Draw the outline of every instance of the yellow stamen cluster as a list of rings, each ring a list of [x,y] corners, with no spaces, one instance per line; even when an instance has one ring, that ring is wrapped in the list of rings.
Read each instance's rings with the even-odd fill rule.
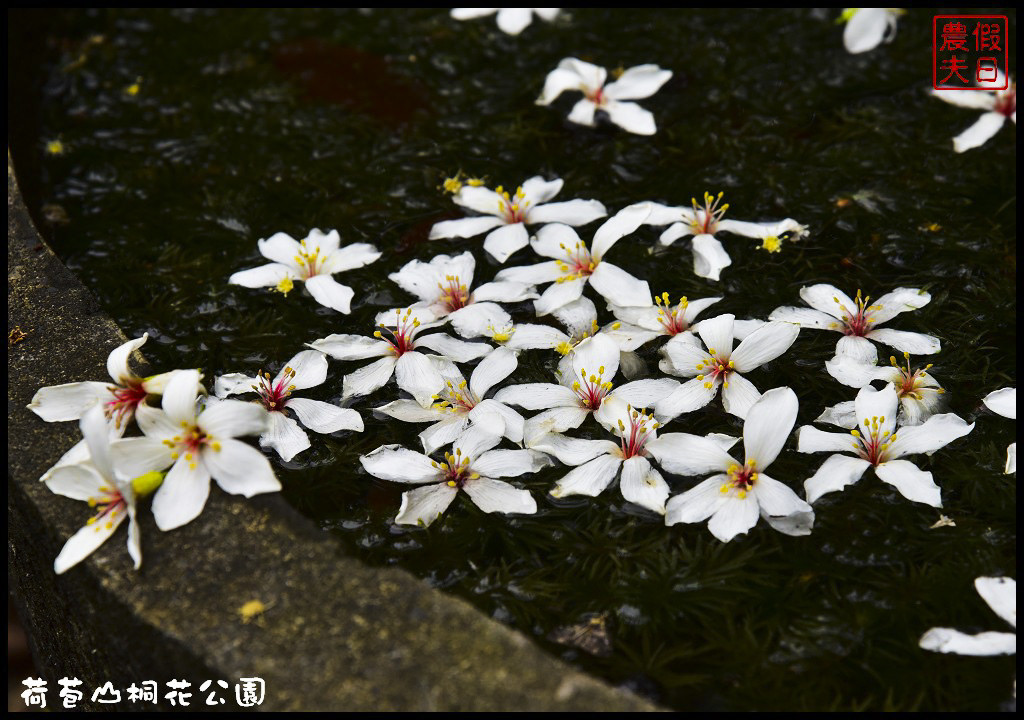
[[[778,236],[767,236],[763,239],[761,249],[771,253],[775,253],[780,252],[783,240]]]
[[[571,249],[564,244],[560,244],[560,248],[566,253],[568,261],[554,260],[563,276],[556,279],[557,283],[567,282],[591,275],[599,262],[593,260],[587,247],[582,241],[578,241]]]
[[[47,154],[56,156],[63,155],[65,151],[65,147],[60,140],[52,140],[46,143],[46,152]]]
[[[657,307],[658,321],[669,334],[675,335],[687,329],[687,325],[684,319],[684,314],[688,306],[688,298],[684,296],[680,297],[678,304],[673,306],[668,292],[664,292],[659,296],[652,296]]]
[[[440,395],[435,395],[431,398],[436,401],[431,405],[431,409],[454,413],[464,413],[470,411],[477,404],[477,400],[471,391],[467,390],[467,384],[464,379],[456,387],[450,380],[446,380],[446,387]]]
[[[729,482],[723,484],[720,488],[720,492],[724,494],[733,489],[737,489],[737,497],[740,499],[745,499],[748,493],[749,489],[755,485],[759,477],[757,470],[756,460],[750,459],[742,466],[735,463],[729,466],[727,472],[730,478]]]
[[[467,480],[480,478],[479,473],[473,473],[469,472],[469,466],[471,461],[469,456],[462,457],[462,452],[460,448],[456,448],[454,455],[445,451],[444,456],[445,460],[441,463],[434,461],[430,461],[433,467],[443,472],[446,478],[445,483],[450,487],[461,487]]]
[[[290,276],[284,276],[277,284],[274,289],[282,294],[286,296],[294,287],[294,282]]]
[[[715,224],[724,216],[729,207],[728,203],[720,204],[724,196],[724,191],[720,192],[715,196],[706,191],[703,196],[703,206],[699,206],[695,198],[691,198],[691,202],[695,216],[693,221],[692,228],[696,234],[713,233]],[[703,213],[703,219],[700,218]]]
[[[702,372],[695,377],[699,381],[703,381],[709,375],[711,379],[704,382],[705,389],[711,389],[714,384],[714,378],[720,375],[723,377],[723,387],[728,387],[728,373],[734,370],[734,361],[716,357],[717,354],[715,348],[709,348],[710,360],[701,361],[696,364],[696,370]]]
[[[885,461],[885,453],[895,440],[896,435],[887,430],[882,432],[885,421],[885,416],[873,416],[871,419],[863,418],[862,426],[868,437],[864,437],[857,429],[851,430],[851,434],[858,440],[852,446],[863,458],[868,460],[875,465]]]
[[[510,324],[501,328],[495,328],[493,324],[488,324],[487,328],[487,332],[493,341],[500,344],[504,344],[510,340],[515,331],[515,326]]]

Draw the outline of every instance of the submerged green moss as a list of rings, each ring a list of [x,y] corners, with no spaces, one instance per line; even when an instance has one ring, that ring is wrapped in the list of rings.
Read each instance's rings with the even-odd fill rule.
[[[1011,701],[1015,659],[942,656],[917,649],[918,637],[936,624],[973,631],[1007,629],[973,592],[978,575],[1015,575],[1015,477],[1001,471],[1016,425],[983,409],[981,397],[1015,381],[1015,135],[1006,129],[980,149],[956,156],[950,142],[976,115],[927,97],[932,13],[915,9],[901,19],[895,42],[863,55],[847,55],[832,12],[620,12],[579,9],[551,24],[535,23],[518,38],[503,36],[490,21],[456,23],[441,11],[101,11],[57,13],[50,27],[36,153],[42,163],[40,212],[62,256],[130,335],[151,334],[145,350],[155,369],[201,365],[209,381],[223,372],[276,370],[306,343],[334,332],[371,332],[376,311],[414,301],[386,278],[409,259],[473,250],[481,283],[499,270],[476,239],[427,242],[432,223],[461,216],[441,187],[458,170],[511,188],[534,174],[565,178],[561,199],[596,198],[614,211],[640,199],[687,205],[692,196],[725,190],[730,218],[755,221],[792,217],[809,226],[811,235],[769,254],[755,240],[722,236],[733,261],[719,284],[695,278],[687,242],[659,249],[656,228],[644,228],[612,249],[610,259],[670,296],[725,297],[709,313],[763,318],[779,305],[799,305],[798,288],[821,281],[877,297],[897,286],[928,288],[933,302],[890,323],[893,328],[937,334],[944,345],[931,371],[947,390],[951,410],[978,424],[973,434],[917,463],[935,474],[952,527],[930,529],[940,512],[904,499],[872,476],[816,503],[816,527],[808,538],[785,538],[760,523],[749,535],[722,546],[702,525],[665,527],[658,516],[625,504],[614,487],[595,499],[554,500],[545,494],[566,468],[552,468],[525,480],[541,507],[536,517],[486,516],[462,497],[428,530],[394,526],[402,488],[365,475],[357,458],[385,442],[417,447],[418,426],[375,419],[369,409],[398,397],[394,385],[351,405],[363,414],[366,432],[311,437],[314,446],[287,464],[271,456],[290,500],[370,563],[398,564],[463,597],[597,674],[683,709],[996,709]],[[358,290],[350,317],[320,307],[299,288],[287,295],[226,285],[230,273],[262,263],[255,240],[281,230],[302,238],[311,227],[339,229],[343,243],[372,242],[386,253],[375,265],[337,277]],[[652,138],[567,124],[568,97],[545,109],[533,105],[546,73],[571,54],[611,68],[654,62],[675,72],[673,79],[644,105],[655,114],[660,131]],[[761,389],[789,384],[800,398],[799,425],[855,393],[824,373],[837,336],[805,330],[788,353],[748,378]],[[716,403],[667,425],[667,431],[740,433],[741,424]],[[792,445],[772,466],[772,476],[799,490],[826,455],[797,455]],[[601,658],[553,641],[599,616],[612,650]],[[511,382],[548,381],[557,357],[539,351],[523,353]],[[365,363],[331,362],[329,380],[308,397],[339,399],[342,376]],[[653,374],[659,359],[653,342],[641,354]],[[695,481],[668,477],[675,494]],[[525,249],[508,266],[538,261]],[[527,302],[512,311],[517,320],[531,319]],[[597,222],[579,233],[589,241]]]

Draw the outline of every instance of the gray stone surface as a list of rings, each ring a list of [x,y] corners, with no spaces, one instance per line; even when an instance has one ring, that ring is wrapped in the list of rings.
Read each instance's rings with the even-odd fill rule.
[[[522,635],[490,619],[465,602],[434,589],[400,569],[369,567],[343,553],[339,542],[298,514],[278,496],[262,496],[249,501],[224,494],[215,485],[201,518],[178,530],[160,534],[146,509],[141,515],[144,568],[133,572],[126,550],[123,529],[80,566],[57,578],[51,563],[65,541],[91,514],[84,504],[51,494],[37,479],[79,437],[77,423],[45,423],[25,408],[38,387],[81,380],[104,380],[106,355],[126,337],[39,237],[22,203],[8,157],[9,293],[8,330],[20,327],[25,339],[8,347],[9,583],[30,634],[34,658],[49,683],[49,707],[58,704],[56,679],[79,676],[88,691],[109,680],[121,688],[145,679],[187,678],[193,682],[192,709],[207,709],[197,685],[204,680],[260,676],[266,681],[265,710],[655,710],[656,706],[575,670],[541,650]],[[238,610],[253,599],[268,607],[260,617],[245,623]],[[226,709],[235,707],[231,691],[226,692]],[[127,709],[126,703],[97,709]]]

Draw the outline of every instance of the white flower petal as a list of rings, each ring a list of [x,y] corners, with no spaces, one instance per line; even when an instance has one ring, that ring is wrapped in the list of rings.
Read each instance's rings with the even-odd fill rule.
[[[96,470],[91,464],[77,464],[55,467],[49,472],[45,481],[47,488],[56,494],[87,503],[90,499],[97,498],[101,494],[99,488],[108,485],[110,481],[100,474]]]
[[[591,334],[597,329],[597,308],[589,298],[583,296],[557,309],[552,313],[557,320],[565,326],[569,334],[576,338],[580,338]]]
[[[718,384],[695,378],[682,384],[669,395],[655,404],[655,414],[659,421],[665,423],[677,417],[681,414],[691,412],[707,405],[713,400],[718,390]],[[710,389],[707,385],[711,385]]]
[[[496,13],[500,8],[453,8],[450,12],[450,16],[454,19],[461,21],[488,16]]]
[[[549,434],[531,446],[533,449],[553,455],[564,464],[574,466],[581,466],[590,461],[603,455],[614,454],[619,450],[619,444],[606,440],[594,440],[574,438],[558,434]]]
[[[199,415],[196,424],[203,431],[219,440],[224,437],[232,437],[261,434],[267,429],[268,413],[262,404],[226,399],[210,405]]]
[[[161,471],[173,463],[172,450],[159,439],[152,437],[135,437],[114,441],[111,446],[111,455],[114,466],[118,472],[128,477],[133,478],[151,471]]]
[[[922,424],[914,426],[905,426],[898,429],[891,441],[887,456],[891,458],[898,458],[908,455],[920,453],[931,454],[953,441],[970,433],[974,427],[974,423],[968,423],[953,413],[932,415]]]
[[[799,429],[797,450],[802,453],[823,452],[853,452],[855,447],[859,448],[860,444],[853,436],[848,433],[825,432],[806,424]],[[853,413],[852,406],[850,412],[851,417]]]
[[[453,200],[456,204],[484,214],[495,215],[504,215],[505,202],[503,196],[494,191],[482,186],[463,185],[458,192],[453,196]]]
[[[1004,470],[1004,474],[1015,474],[1016,470],[1016,443],[1014,442],[1007,447],[1007,456]]]
[[[370,337],[350,334],[334,334],[307,344],[308,346],[339,360],[355,360],[386,356],[390,351],[391,347],[387,342]]]
[[[600,374],[605,381],[609,381],[618,371],[620,355],[619,347],[608,337],[599,334],[592,337],[586,338],[573,349],[570,355],[570,361],[575,378],[579,379]]]
[[[746,373],[778,357],[791,347],[799,333],[799,326],[786,322],[768,322],[747,336],[733,351],[730,357],[734,364],[737,372]],[[702,333],[704,322],[699,326]]]
[[[845,357],[862,364],[873,365],[877,364],[877,348],[866,337],[852,336],[843,336],[837,342],[834,360]]]
[[[479,217],[472,217],[440,222],[433,225],[429,234],[429,239],[433,240],[445,238],[471,238],[505,224],[502,218],[488,215]]]
[[[474,479],[467,480],[463,488],[477,506],[486,513],[498,512],[506,514],[512,513],[521,514],[535,514],[537,510],[536,502],[528,490],[516,488],[508,483],[486,477],[482,477]]]
[[[523,431],[525,444],[531,447],[542,441],[545,435],[556,433],[563,433],[568,430],[577,428],[584,422],[590,413],[589,409],[578,406],[567,407],[556,407],[542,412],[526,420]]]
[[[267,458],[256,449],[240,441],[228,438],[219,441],[218,445],[204,448],[201,454],[201,464],[205,464],[211,476],[224,491],[249,498],[257,494],[280,491],[281,487]]]
[[[846,50],[853,55],[869,51],[881,44],[886,35],[889,24],[888,11],[884,8],[859,8],[849,20],[844,30],[843,40]]]
[[[556,203],[551,203],[529,208],[527,212],[526,221],[530,223],[560,223],[573,226],[582,226],[607,215],[607,211],[604,205],[596,200],[575,199]]]
[[[303,350],[292,357],[275,377],[275,384],[283,380],[286,368],[290,368],[293,372],[288,384],[299,390],[306,389],[321,385],[326,379],[328,367],[327,361],[323,353],[316,350]]]
[[[879,367],[874,365],[863,363],[859,359],[845,355],[838,355],[825,362],[826,371],[836,380],[849,387],[858,388],[864,387],[877,377]]]
[[[662,368],[668,373],[685,377],[690,377],[705,373],[712,359],[699,340],[690,333],[682,333],[674,336],[663,346],[661,353],[668,361],[668,367]],[[714,325],[713,332],[725,329]]]
[[[1016,419],[1016,387],[1008,387],[990,393],[983,398],[983,402],[989,409],[997,414],[1007,418]]]
[[[559,498],[574,495],[581,495],[595,497],[605,490],[613,482],[623,462],[621,455],[604,454],[596,457],[574,469],[560,479],[549,493],[554,497]]]
[[[359,458],[361,464],[369,474],[381,479],[406,483],[419,484],[435,482],[442,477],[442,473],[430,459],[423,454],[393,444],[379,447],[368,454]]]
[[[471,461],[471,468],[474,472],[486,477],[515,477],[527,474],[533,474],[546,467],[553,465],[553,461],[544,454],[534,450],[489,450]]]
[[[931,473],[920,469],[912,463],[906,460],[892,460],[887,462],[878,464],[875,468],[876,475],[883,481],[895,487],[903,496],[912,501],[925,503],[934,507],[942,507],[940,487],[935,484]]]
[[[767,391],[747,412],[743,429],[746,458],[747,462],[755,462],[759,471],[768,467],[777,457],[789,436],[795,423],[798,410],[798,403],[795,393],[787,386]],[[774,515],[783,514],[770,512]]]
[[[660,400],[670,395],[674,390],[680,386],[680,382],[667,378],[639,380],[624,384],[613,389],[609,395],[620,399],[637,409],[645,409],[653,406]]]
[[[1016,583],[1014,579],[1006,577],[980,577],[975,579],[975,586],[977,591],[993,611],[1009,624],[1016,627]]]
[[[158,528],[164,532],[184,525],[196,518],[202,512],[210,491],[210,475],[204,462],[189,462],[183,457],[175,462],[153,497],[152,510]]]
[[[899,287],[877,299],[872,305],[870,316],[872,324],[876,326],[886,322],[901,313],[918,309],[928,304],[932,298],[930,294],[918,288],[909,288]]]
[[[697,276],[717,281],[720,277],[721,270],[732,264],[731,259],[720,242],[713,235],[705,234],[699,234],[692,239],[692,248],[694,255],[694,272]]]
[[[300,278],[299,274],[295,270],[288,266],[276,263],[272,263],[254,268],[233,273],[228,280],[229,284],[250,288],[273,287],[279,284],[286,276],[296,280]]]
[[[730,314],[725,314],[712,318],[703,320],[699,325],[697,333],[708,349],[711,355],[729,358],[732,352],[734,335],[733,330],[734,316]],[[681,342],[689,342],[685,340]]]
[[[620,480],[620,490],[624,498],[628,501],[663,515],[666,511],[665,504],[670,492],[668,484],[657,470],[653,468],[646,458],[639,456],[635,456],[627,459],[623,462]]]
[[[534,303],[535,311],[538,316],[544,316],[579,298],[587,281],[586,278],[577,278],[569,281],[552,283]]]
[[[465,430],[469,421],[468,415],[446,415],[443,419],[431,425],[418,435],[425,453],[429,455],[455,441]]]
[[[667,433],[647,442],[646,449],[648,454],[654,457],[662,468],[670,473],[687,476],[705,475],[709,472],[721,472],[738,463],[733,459],[718,440],[686,433]]]
[[[636,103],[610,100],[601,108],[608,114],[610,121],[631,133],[648,136],[656,134],[657,128],[653,114]]]
[[[837,454],[829,457],[812,477],[803,482],[807,503],[813,503],[824,494],[842,490],[849,485],[856,483],[870,465],[869,461],[858,458]]]
[[[841,325],[834,316],[815,309],[786,306],[775,309],[769,316],[769,320],[793,323],[805,328],[831,330],[840,331]]]
[[[355,292],[348,286],[338,283],[329,275],[316,275],[304,281],[306,288],[318,303],[344,314],[349,314],[351,302]]]
[[[575,230],[567,225],[559,223],[553,223],[541,227],[530,241],[531,248],[539,255],[562,261],[566,259],[567,253],[584,244]]]
[[[109,354],[106,365],[108,373],[116,383],[123,386],[137,377],[128,367],[128,360],[132,353],[142,346],[148,340],[148,332],[141,337],[127,342],[117,347]]]
[[[93,552],[109,538],[117,529],[128,515],[127,511],[123,508],[116,511],[116,515],[108,516],[102,521],[86,525],[74,534],[65,544],[54,562],[54,573],[60,574],[75,566]]]
[[[841,321],[844,309],[848,315],[855,315],[857,304],[844,293],[833,285],[825,284],[818,284],[810,286],[804,286],[799,293],[801,298],[811,307],[818,311],[823,312]]]
[[[432,404],[434,396],[440,393],[444,386],[444,381],[437,369],[427,356],[415,351],[402,353],[395,365],[395,373],[396,381],[400,388],[409,393],[425,408]]]
[[[479,342],[468,342],[454,338],[444,333],[433,333],[420,337],[416,337],[415,346],[417,350],[424,348],[430,349],[451,360],[458,363],[466,363],[482,357],[492,351],[492,346]]]
[[[497,304],[489,302],[477,302],[457,310],[449,315],[448,319],[453,329],[463,338],[470,338],[489,337],[494,331],[509,327],[512,323],[511,316]]]
[[[504,425],[504,436],[514,443],[522,445],[525,431],[525,421],[521,415],[506,405],[491,399],[484,399],[475,406],[467,415],[472,422],[489,427],[499,427],[500,423]]]
[[[295,265],[295,257],[301,253],[300,243],[286,233],[279,232],[266,239],[259,239],[257,245],[261,254],[276,263],[288,266]]]
[[[932,96],[951,104],[963,107],[980,110],[993,110],[996,103],[996,95],[990,91],[984,90],[941,90],[932,88],[930,92]]]
[[[753,384],[737,372],[731,372],[722,385],[723,408],[729,413],[741,418],[746,418],[749,411],[756,402],[761,398],[761,394]]]
[[[914,355],[933,354],[938,353],[941,349],[940,341],[936,337],[913,332],[902,331],[885,328],[878,328],[869,332],[865,337],[880,343]]]
[[[322,272],[326,274],[333,274],[363,267],[376,261],[383,254],[374,246],[367,243],[354,243],[328,253],[325,259]]]
[[[428,526],[441,516],[454,499],[458,492],[457,488],[450,486],[445,482],[422,487],[403,493],[401,507],[394,521],[398,524]]]
[[[483,398],[494,385],[503,381],[517,368],[518,364],[516,353],[500,346],[487,355],[477,366],[472,373],[469,384],[471,392],[478,398]]]
[[[500,8],[497,14],[497,24],[500,29],[507,34],[514,36],[518,35],[528,26],[532,23],[532,8]]]
[[[183,370],[174,376],[168,383],[162,398],[162,407],[172,422],[178,425],[184,423],[190,426],[195,424],[196,416],[196,401],[200,386],[200,373],[196,370]]]
[[[803,512],[797,512],[784,516],[773,516],[765,514],[762,507],[762,516],[771,527],[777,531],[790,536],[805,536],[811,534],[815,518],[813,509]]]
[[[538,175],[530,178],[523,182],[521,186],[521,195],[523,204],[533,207],[546,203],[555,197],[562,189],[564,182],[560,177],[550,181],[545,180],[543,176]]]
[[[484,249],[500,263],[504,263],[512,254],[529,244],[529,234],[522,222],[502,226],[491,231],[486,237],[484,243]]]
[[[310,442],[305,432],[301,429],[296,421],[288,417],[282,412],[270,412],[268,429],[260,437],[259,442],[261,447],[269,447],[275,450],[282,459],[287,462],[297,455],[310,447]]]
[[[255,392],[254,387],[258,387],[259,383],[259,378],[248,376],[242,373],[229,373],[216,378],[214,386],[214,393],[217,398],[225,398],[231,395]]]
[[[643,202],[628,206],[611,217],[600,226],[595,233],[591,247],[594,260],[600,262],[608,252],[621,238],[634,232],[640,227],[650,214],[652,209],[649,203]],[[650,292],[646,293],[649,301],[644,304],[650,304]],[[629,305],[634,303],[618,302],[618,304]]]
[[[480,304],[489,302],[494,303],[520,302],[525,300],[534,299],[538,296],[533,286],[525,283],[506,281],[500,281],[482,284],[473,291],[472,298],[474,304]]]
[[[721,486],[729,482],[729,475],[716,475],[703,481],[693,488],[668,500],[666,507],[666,525],[670,526],[679,523],[694,523],[701,522],[712,516],[726,502],[726,495],[720,491]]]
[[[693,234],[692,228],[689,224],[685,224],[681,222],[676,222],[665,229],[659,237],[659,243],[663,246],[669,246],[679,239]]]
[[[954,629],[938,627],[929,629],[919,641],[919,647],[927,650],[944,653],[952,653],[971,656],[1016,655],[1016,635],[1012,633],[984,632],[977,635],[968,635]]]
[[[290,398],[287,403],[286,407],[295,413],[304,426],[318,433],[331,433],[343,430],[363,431],[364,427],[361,417],[356,410],[340,407],[334,404],[305,398]]]
[[[595,113],[599,108],[592,100],[585,98],[578,101],[570,111],[567,119],[571,122],[589,127],[595,127]]]
[[[857,427],[858,422],[856,415],[855,405],[854,401],[845,401],[826,408],[814,421],[819,422],[827,423],[851,430]]]
[[[954,152],[962,153],[985,144],[991,138],[1000,130],[1006,119],[1002,113],[996,112],[987,112],[980,116],[976,122],[960,134],[953,138]]]
[[[651,304],[651,293],[647,281],[640,280],[618,267],[606,261],[601,261],[589,278],[591,287],[605,298],[610,301],[620,305],[647,306]]]
[[[453,452],[464,460],[469,457],[471,464],[482,455],[499,444],[503,435],[504,428],[500,427],[476,425],[471,424],[465,431],[453,444]]]
[[[870,386],[866,386],[859,391],[855,401],[855,409],[860,433],[865,437],[869,437],[871,433],[870,423],[877,417],[880,424],[879,436],[891,435],[895,429],[898,401],[896,391],[892,385],[887,384],[882,390],[876,390]]]
[[[572,406],[579,406],[578,398],[572,390],[562,385],[542,383],[532,383],[510,386],[499,390],[493,398],[499,402],[518,406],[528,410],[542,410],[550,408]]]
[[[366,395],[385,385],[391,377],[395,370],[397,360],[394,356],[384,357],[343,377],[343,398]]]
[[[36,392],[27,408],[31,410],[46,422],[77,420],[92,405],[112,398],[109,383],[95,382],[77,382],[53,386],[43,387]]]
[[[606,97],[616,100],[632,100],[648,98],[656,93],[664,84],[670,80],[673,74],[671,70],[664,70],[654,64],[645,64],[630,68],[624,72],[613,82],[608,84],[604,89]]]
[[[708,524],[708,528],[716,538],[723,542],[728,542],[737,535],[746,533],[755,526],[760,515],[758,503],[751,494],[744,498],[730,493],[726,498],[725,502],[715,511]]]
[[[784,517],[802,513],[814,513],[809,504],[799,498],[793,490],[784,484],[760,472],[758,478],[750,492],[754,494],[760,507],[761,513],[767,516]]]
[[[534,102],[538,105],[548,105],[565,91],[582,90],[582,79],[576,72],[558,67],[547,75],[540,97]]]
[[[506,281],[517,282],[530,285],[537,285],[555,281],[563,275],[557,263],[552,261],[526,266],[511,267],[503,269],[496,275],[495,280],[502,282]]]

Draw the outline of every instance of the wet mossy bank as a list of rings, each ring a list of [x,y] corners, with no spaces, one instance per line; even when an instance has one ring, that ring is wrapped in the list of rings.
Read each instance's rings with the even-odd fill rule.
[[[140,513],[144,559],[142,571],[133,572],[121,531],[78,567],[57,578],[51,566],[64,541],[82,525],[88,513],[82,504],[52,494],[37,478],[80,438],[76,422],[46,424],[25,408],[38,387],[104,377],[107,354],[127,338],[39,236],[26,210],[8,157],[8,331],[19,330],[8,341],[8,563],[9,585],[28,630],[37,667],[49,683],[49,706],[58,705],[59,677],[82,678],[87,709],[91,691],[109,680],[120,689],[145,680],[165,681],[184,678],[192,682],[192,708],[209,709],[198,691],[202,681],[259,676],[267,683],[263,710],[655,710],[652,704],[583,674],[544,653],[523,636],[490,619],[464,601],[441,593],[401,569],[368,567],[342,553],[339,541],[321,532],[276,495],[246,501],[213,489],[205,511],[195,522],[169,533],[159,533],[147,511]],[[256,599],[267,609],[261,616],[244,621],[239,608]],[[130,709],[128,702],[102,709]]]

